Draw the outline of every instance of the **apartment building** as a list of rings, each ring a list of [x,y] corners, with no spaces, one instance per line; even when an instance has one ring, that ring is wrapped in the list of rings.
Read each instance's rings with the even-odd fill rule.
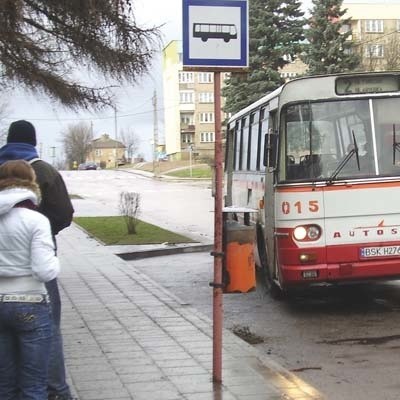
[[[163,87],[164,109],[164,125],[166,152],[170,159],[180,160],[192,157],[202,160],[212,159],[214,155],[215,129],[214,124],[215,119],[214,110],[214,76],[213,72],[195,71],[183,71],[182,62],[182,41],[175,40],[170,42],[163,50]],[[221,85],[227,76],[224,72],[221,77]],[[222,122],[226,117],[225,113],[221,112]]]
[[[356,49],[358,50],[362,60],[362,70],[370,71],[389,70],[400,70],[400,0],[345,0],[343,3],[343,9],[348,9],[343,18],[351,17],[351,26],[346,28],[352,30],[352,35],[351,39],[356,43]]]

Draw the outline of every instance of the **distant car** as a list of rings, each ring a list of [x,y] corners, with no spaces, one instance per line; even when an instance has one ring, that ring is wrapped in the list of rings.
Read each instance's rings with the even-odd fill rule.
[[[98,168],[97,164],[93,162],[87,162],[79,164],[78,169],[79,170],[97,170]]]

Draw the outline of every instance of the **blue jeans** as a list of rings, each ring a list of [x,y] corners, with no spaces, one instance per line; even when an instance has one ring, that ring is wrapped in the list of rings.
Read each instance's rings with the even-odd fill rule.
[[[61,323],[61,303],[57,280],[53,279],[52,281],[46,283],[46,288],[49,295],[52,312],[53,326],[52,325],[53,335],[50,351],[50,357],[48,379],[48,394],[56,394],[67,398],[71,397],[70,391],[66,379],[66,375],[63,348],[63,344],[60,325]]]
[[[48,350],[51,342],[52,330],[50,305],[46,303],[41,304],[12,302],[8,303],[0,302],[0,400],[42,400],[47,399],[47,382],[49,355]]]

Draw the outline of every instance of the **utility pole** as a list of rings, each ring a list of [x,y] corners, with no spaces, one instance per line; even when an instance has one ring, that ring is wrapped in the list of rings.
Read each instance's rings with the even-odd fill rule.
[[[153,173],[155,173],[155,169],[156,157],[158,146],[158,125],[157,104],[157,94],[155,89],[154,92],[152,99],[153,109],[153,128],[154,126],[153,133],[153,140],[154,144],[153,151]]]
[[[114,123],[115,141],[115,167],[118,168],[118,144],[117,139],[118,141],[117,120],[117,109],[115,104],[114,107]]]

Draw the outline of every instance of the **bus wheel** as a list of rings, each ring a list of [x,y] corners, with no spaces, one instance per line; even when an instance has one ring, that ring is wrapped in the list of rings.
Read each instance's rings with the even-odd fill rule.
[[[203,37],[200,39],[204,42],[207,42],[208,38],[204,37]]]
[[[285,291],[274,282],[273,283],[269,291],[270,296],[275,300],[286,300],[287,298],[287,292]]]
[[[227,43],[230,41],[230,38],[224,38],[224,42]]]

